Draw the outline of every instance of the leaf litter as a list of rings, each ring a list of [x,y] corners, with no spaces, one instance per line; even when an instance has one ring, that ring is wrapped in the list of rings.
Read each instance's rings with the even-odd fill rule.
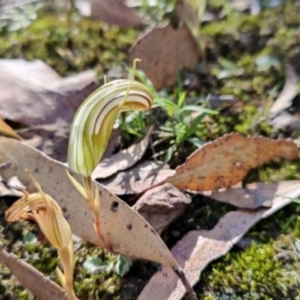
[[[144,161],[129,169],[123,172],[119,172],[109,178],[99,180],[100,183],[111,192],[118,195],[128,195],[139,194],[151,188],[152,187],[162,183],[167,178],[175,173],[175,171],[170,169],[168,165],[160,162]]]
[[[131,145],[129,148],[121,150],[120,152],[109,157],[110,158],[103,159],[93,172],[92,177],[94,179],[101,179],[106,178],[118,172],[118,171],[125,170],[131,167],[137,163],[144,155],[148,147],[150,138],[153,128],[151,126],[144,138],[138,143]]]
[[[62,164],[54,160],[49,158],[39,151],[20,142],[4,137],[0,137],[0,163],[10,160],[11,164],[10,168],[1,170],[1,176],[5,179],[16,175],[23,184],[27,187],[29,192],[35,190],[25,173],[24,169],[28,169],[40,184],[44,192],[48,194],[56,200],[61,207],[65,217],[70,224],[73,233],[96,245],[101,245],[93,226],[92,214],[87,203],[73,187],[67,176],[66,172],[67,168]],[[151,225],[125,203],[100,185],[99,186],[100,191],[101,221],[101,227],[106,240],[110,245],[113,252],[121,253],[128,256],[144,259],[156,261],[173,267],[178,265],[166,246]],[[78,181],[79,176],[74,175]]]
[[[243,210],[232,211],[223,216],[212,230],[208,231],[204,230],[197,230],[188,232],[171,250],[172,253],[182,267],[192,285],[196,284],[199,280],[201,273],[210,262],[226,254],[243,236],[252,226],[262,219],[266,218],[291,202],[291,198],[297,198],[300,194],[300,181],[287,181],[282,183],[265,185],[263,189],[263,195],[270,187],[269,195],[273,194],[272,205],[269,209]],[[180,300],[184,295],[185,291],[182,285],[172,273],[170,268],[163,266],[161,270],[154,275],[147,284],[139,296],[138,300],[148,300],[152,299],[163,300]],[[258,191],[260,183],[253,183],[258,186]],[[259,191],[256,195],[259,197]]]
[[[154,86],[157,90],[173,85],[176,81],[177,72],[182,69],[185,68],[193,69],[197,64],[199,57],[199,50],[195,40],[185,24],[181,23],[177,28],[173,28],[171,24],[161,27],[154,28],[149,32],[144,33],[136,42],[133,46],[130,52],[130,58],[132,61],[137,57],[141,59],[141,61],[138,68],[144,71],[147,76],[152,82]]]
[[[62,120],[70,124],[77,109],[83,100],[93,91],[97,88],[95,81],[95,73],[92,71],[86,71],[70,77],[62,78],[52,69],[42,61],[37,60],[30,62],[20,59],[0,59],[0,87],[1,91],[0,98],[0,116],[1,118],[13,121],[29,127],[37,125],[51,124],[56,122]]]
[[[214,190],[222,188],[227,188],[234,185],[243,180],[249,171],[273,159],[282,158],[288,160],[292,160],[298,158],[298,149],[295,143],[283,139],[273,140],[262,137],[245,138],[236,133],[231,133],[203,146],[188,157],[185,163],[176,169],[176,174],[166,179],[165,181],[172,184],[179,189],[194,192]]]

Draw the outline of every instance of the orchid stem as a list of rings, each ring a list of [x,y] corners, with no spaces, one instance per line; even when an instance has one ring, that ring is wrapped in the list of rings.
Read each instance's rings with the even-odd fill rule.
[[[97,234],[104,248],[111,250],[110,248],[111,248],[106,242],[102,232],[101,226],[100,207],[100,199],[99,190],[97,185],[94,186],[91,176],[84,176],[83,179],[83,185],[86,191],[88,199],[87,199],[90,206],[94,214],[94,225],[95,231]]]

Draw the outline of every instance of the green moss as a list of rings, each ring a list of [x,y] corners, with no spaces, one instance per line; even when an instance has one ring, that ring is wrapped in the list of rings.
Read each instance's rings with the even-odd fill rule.
[[[138,34],[133,30],[122,30],[115,26],[109,26],[102,22],[78,17],[74,14],[70,22],[64,13],[57,14],[53,13],[48,13],[41,16],[32,22],[30,26],[21,30],[6,34],[2,32],[3,37],[0,46],[0,57],[13,58],[21,57],[29,60],[40,59],[47,63],[62,75],[79,72],[91,68],[96,68],[101,75],[114,65],[119,65],[126,61],[126,53]]]
[[[200,299],[274,299],[275,294],[277,299],[296,299],[300,285],[300,268],[298,263],[294,262],[298,260],[298,255],[293,248],[293,243],[300,238],[300,217],[296,215],[300,210],[299,206],[291,205],[259,224],[249,232],[248,236],[255,239],[248,248],[241,250],[236,247],[232,250],[223,258],[211,266],[202,273],[201,280],[196,289],[201,290]],[[292,212],[296,213],[286,221],[288,215]]]

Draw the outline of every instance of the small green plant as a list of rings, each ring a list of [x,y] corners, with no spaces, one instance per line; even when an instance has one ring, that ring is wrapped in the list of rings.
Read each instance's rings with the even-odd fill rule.
[[[152,107],[154,112],[163,110],[164,117],[154,118],[159,128],[158,134],[159,138],[155,145],[165,142],[169,145],[167,150],[163,152],[165,162],[169,161],[175,152],[186,142],[190,143],[196,147],[200,147],[203,143],[197,135],[202,119],[209,114],[217,114],[217,111],[208,108],[205,99],[201,98],[189,98],[184,90],[181,80],[178,80],[178,83],[173,94],[174,100],[168,91],[164,90],[160,92],[156,92],[150,80],[140,71],[135,74],[139,79],[152,93],[154,100]],[[139,127],[134,127],[134,125],[141,124],[146,127],[147,121],[145,118],[145,114],[135,114],[136,118],[134,118],[134,111],[131,115],[130,113],[122,124],[122,129],[128,132],[134,132]]]

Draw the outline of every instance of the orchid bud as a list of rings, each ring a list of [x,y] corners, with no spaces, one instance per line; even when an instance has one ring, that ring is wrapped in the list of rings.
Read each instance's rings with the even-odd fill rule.
[[[115,80],[105,84],[90,95],[80,106],[75,116],[71,127],[68,150],[68,163],[70,168],[74,171],[84,176],[89,176],[93,171],[101,159],[107,146],[112,130],[114,123],[119,112],[131,110],[147,110],[151,108],[153,100],[151,93],[147,87],[141,83],[132,79],[122,79],[120,80]]]

